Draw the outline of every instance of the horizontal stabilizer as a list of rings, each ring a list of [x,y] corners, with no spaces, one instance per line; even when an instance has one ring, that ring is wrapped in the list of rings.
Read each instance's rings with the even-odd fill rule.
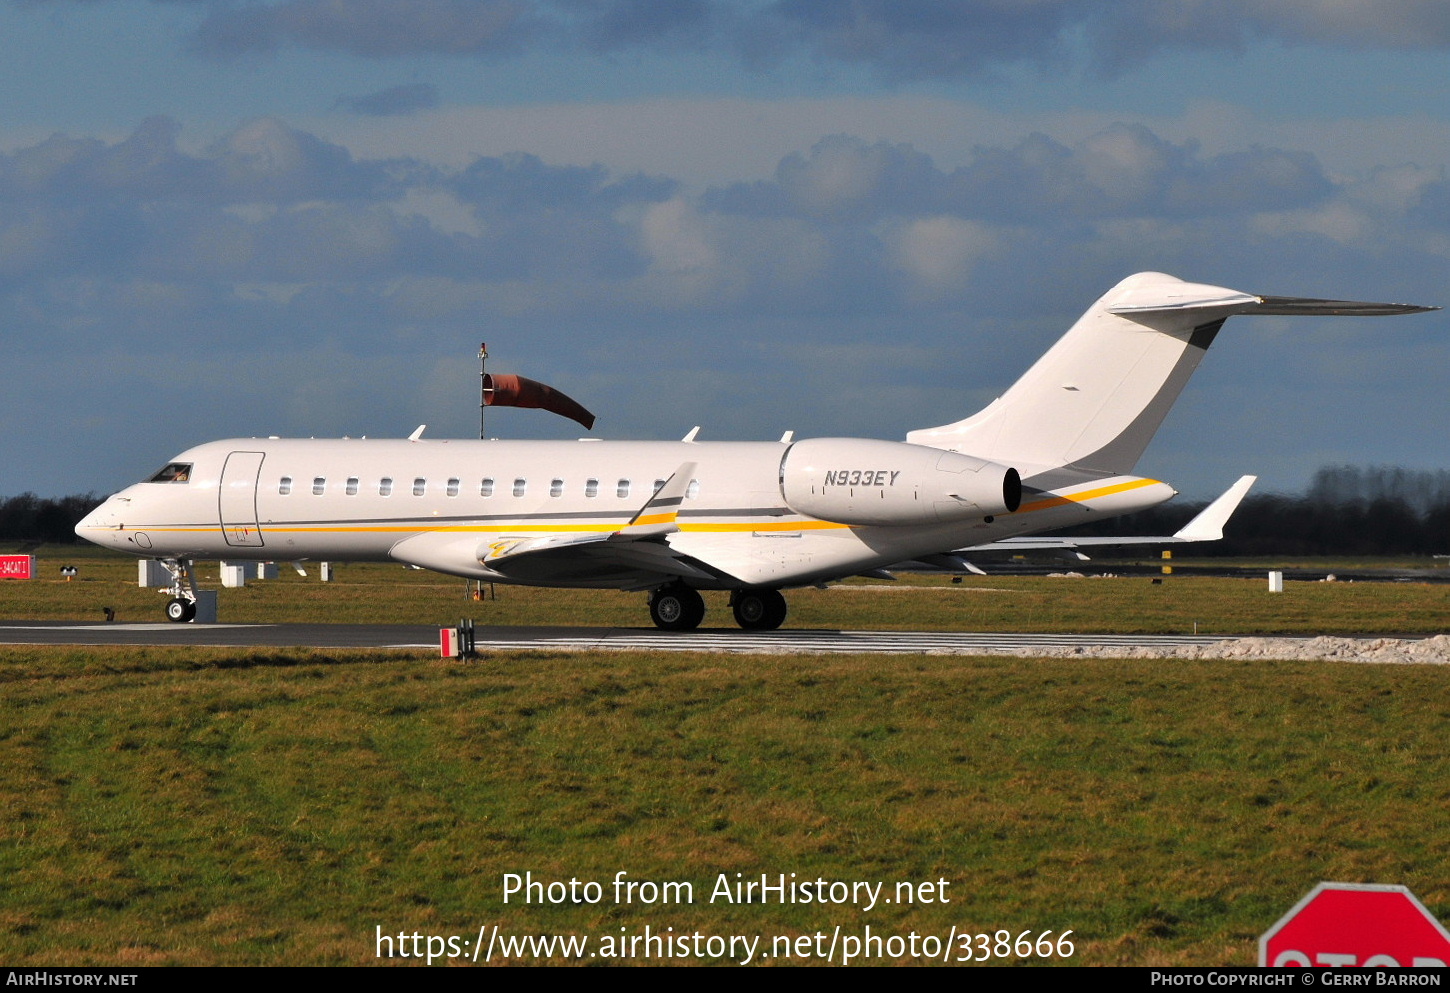
[[[1198,292],[1166,293],[1156,299],[1137,299],[1106,308],[1109,313],[1130,318],[1155,314],[1162,315],[1212,309],[1222,316],[1242,314],[1285,316],[1390,316],[1433,311],[1441,308],[1430,306],[1278,296],[1258,296],[1191,284],[1184,284],[1185,289]]]
[[[1127,300],[1104,308],[1107,313],[1128,317],[1150,314],[1167,314],[1209,310],[1217,311],[1216,316],[1223,316],[1259,306],[1261,297],[1217,287],[1174,281],[1166,290],[1152,286],[1127,295]]]
[[[1256,314],[1294,316],[1387,316],[1416,313],[1438,310],[1438,307],[1387,303],[1379,303],[1273,296],[1261,296],[1259,305],[1251,311]]]

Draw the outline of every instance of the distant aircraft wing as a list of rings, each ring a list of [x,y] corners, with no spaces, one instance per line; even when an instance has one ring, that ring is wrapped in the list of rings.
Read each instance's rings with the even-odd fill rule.
[[[1133,545],[1157,545],[1222,540],[1224,526],[1258,478],[1253,475],[1244,475],[1172,536],[1030,536],[1011,538],[955,550],[952,554],[958,557],[966,553],[984,551],[1072,550],[1090,547]]]
[[[1172,541],[1189,542],[1222,540],[1224,526],[1257,480],[1257,476],[1246,475],[1241,477],[1227,490],[1171,537]]]

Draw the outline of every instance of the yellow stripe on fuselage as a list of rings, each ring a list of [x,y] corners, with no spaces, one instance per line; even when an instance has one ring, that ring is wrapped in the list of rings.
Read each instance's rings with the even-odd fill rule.
[[[431,532],[492,534],[529,532],[552,533],[612,533],[626,527],[674,522],[682,532],[701,533],[784,532],[851,529],[851,525],[816,520],[772,521],[731,523],[719,522],[683,523],[674,512],[646,516],[629,524],[610,522],[571,524],[554,524],[520,521],[501,524],[457,524],[430,526],[426,520],[408,524],[374,525],[295,525],[262,524],[259,529],[264,534],[292,533],[296,534],[403,533]],[[1162,485],[1159,480],[1136,478],[1122,482],[1073,493],[1055,493],[1022,505],[1014,514],[1025,514],[1073,504],[1087,503],[1093,500],[1150,486]],[[214,533],[219,527],[213,525],[182,527],[132,527],[127,530],[163,533]]]
[[[1092,500],[1149,486],[1162,485],[1160,481],[1144,478],[1137,478],[1125,482],[1070,494],[1058,494],[1020,506],[1015,513],[1027,513],[1075,503],[1085,503]]]

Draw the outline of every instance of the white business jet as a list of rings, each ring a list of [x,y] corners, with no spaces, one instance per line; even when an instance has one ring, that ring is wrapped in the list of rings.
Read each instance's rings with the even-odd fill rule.
[[[76,526],[77,534],[95,543],[164,562],[172,577],[166,615],[179,622],[195,617],[194,559],[390,561],[489,582],[648,591],[651,620],[663,630],[695,629],[705,615],[700,590],[729,590],[735,620],[746,629],[776,629],[787,615],[781,589],[824,584],[907,560],[953,562],[978,548],[1078,548],[1085,540],[1028,537],[1095,519],[1147,509],[1176,495],[1164,482],[1129,474],[1225,320],[1232,315],[1392,315],[1437,308],[1254,295],[1142,272],[1112,288],[999,399],[966,420],[910,432],[904,442],[850,438],[781,439],[772,443],[700,442],[693,431],[680,442],[424,440],[421,428],[406,440],[233,439],[205,444],[180,454],[151,478],[113,495]],[[1242,480],[1207,512],[1170,540],[1212,539],[1251,481]]]

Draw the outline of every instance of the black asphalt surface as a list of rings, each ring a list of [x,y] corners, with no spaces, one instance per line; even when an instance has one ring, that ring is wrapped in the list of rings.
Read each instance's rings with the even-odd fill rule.
[[[752,632],[727,627],[674,633],[647,628],[519,627],[478,627],[475,641],[480,652],[521,648],[563,651],[638,649],[710,652],[867,652],[900,653],[924,652],[966,654],[983,651],[1010,651],[1046,647],[1110,646],[1127,648],[1210,644],[1221,639],[1207,636],[1028,634],[953,632],[890,632],[807,630]],[[419,625],[229,624],[11,622],[0,625],[0,644],[48,645],[273,648],[322,648],[407,649],[439,652],[439,628]]]

